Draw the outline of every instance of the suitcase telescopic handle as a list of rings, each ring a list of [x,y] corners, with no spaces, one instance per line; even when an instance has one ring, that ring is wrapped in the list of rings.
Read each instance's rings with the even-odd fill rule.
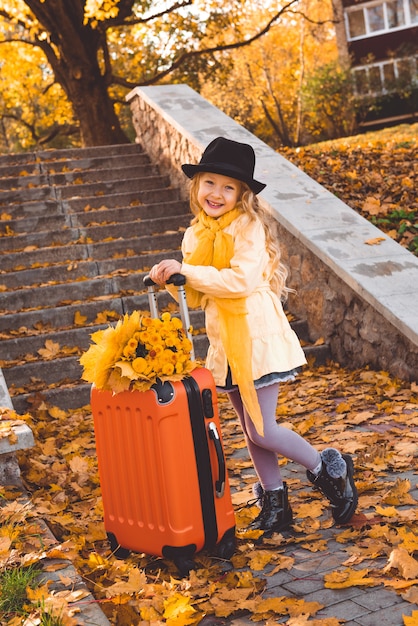
[[[168,280],[167,283],[175,285],[178,290],[178,299],[180,314],[184,330],[192,345],[190,358],[193,362],[195,360],[195,356],[193,344],[193,338],[190,329],[191,325],[185,290],[186,278],[183,274],[177,273],[171,276]],[[151,279],[149,275],[146,275],[143,280],[144,284],[147,288],[148,294],[150,313],[152,318],[156,318],[159,317],[158,306],[156,294],[156,283]]]
[[[218,465],[218,478],[215,482],[215,487],[216,495],[219,499],[224,495],[226,476],[226,465],[220,438],[216,425],[213,421],[208,424],[208,431],[210,439],[214,442],[217,457]]]

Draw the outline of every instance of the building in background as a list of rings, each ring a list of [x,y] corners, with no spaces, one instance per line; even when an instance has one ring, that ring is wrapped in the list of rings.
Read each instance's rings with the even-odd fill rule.
[[[404,122],[418,121],[418,0],[374,0],[370,1],[346,0],[332,0],[337,24],[336,29],[337,41],[341,60],[348,60],[353,71],[355,90],[361,102],[358,123],[362,128],[376,128]]]

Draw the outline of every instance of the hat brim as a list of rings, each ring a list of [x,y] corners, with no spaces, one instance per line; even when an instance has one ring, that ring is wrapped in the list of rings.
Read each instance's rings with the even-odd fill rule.
[[[191,179],[199,172],[208,172],[226,176],[245,182],[256,195],[266,187],[266,185],[252,178],[248,178],[245,173],[244,174],[240,168],[234,168],[231,164],[209,163],[196,164],[198,165],[188,164],[183,164],[181,167],[186,176]]]

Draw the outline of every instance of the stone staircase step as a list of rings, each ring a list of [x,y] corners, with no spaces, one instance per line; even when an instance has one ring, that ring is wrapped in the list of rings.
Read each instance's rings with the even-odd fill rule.
[[[178,249],[183,234],[181,229],[177,231],[171,231],[161,234],[155,234],[151,237],[147,236],[120,240],[87,244],[73,244],[69,246],[50,247],[42,249],[24,250],[1,256],[0,281],[3,273],[25,269],[44,264],[69,263],[93,258],[97,260],[108,259],[116,259],[122,256],[126,257],[147,254],[151,251]]]
[[[17,234],[25,234],[29,232],[57,229],[64,226],[69,227],[87,226],[108,223],[118,223],[136,221],[158,217],[168,217],[180,214],[179,210],[183,207],[183,213],[188,215],[188,203],[167,202],[154,204],[122,207],[93,209],[87,211],[64,214],[58,211],[54,213],[51,211],[48,215],[24,216],[14,219],[0,219],[0,235],[7,236],[7,232]]]
[[[177,201],[168,201],[164,203],[156,203],[132,206],[127,206],[112,208],[105,208],[91,209],[87,211],[72,213],[71,218],[73,223],[77,223],[86,226],[103,223],[111,223],[115,222],[120,223],[129,221],[144,220],[166,217],[173,217],[182,214],[190,216],[188,204]]]
[[[151,251],[156,252],[163,250],[176,250],[180,244],[183,236],[183,229],[172,230],[161,233],[152,233],[152,237],[148,235],[129,239],[106,242],[99,242],[88,245],[89,255],[96,259],[116,258],[118,256],[127,256],[147,254]]]
[[[179,191],[173,188],[151,189],[147,189],[136,191],[126,191],[123,184],[123,191],[106,195],[94,195],[92,196],[68,198],[62,199],[62,206],[64,210],[73,213],[77,213],[86,210],[104,208],[113,208],[127,206],[138,206],[148,204],[165,202],[180,201],[180,196]]]
[[[191,219],[188,203],[181,200],[179,190],[171,187],[167,176],[162,175],[139,146],[135,144],[84,149],[56,150],[0,157],[0,364],[16,410],[26,411],[36,396],[62,408],[76,408],[89,403],[90,386],[81,380],[80,355],[90,346],[92,332],[114,323],[125,314],[137,310],[148,311],[148,299],[142,279],[154,263],[170,256],[181,259],[180,246],[184,231]],[[329,356],[327,346],[310,346],[307,322],[295,321],[291,323],[304,344],[307,357],[324,363]],[[204,332],[204,315],[202,311],[191,311],[191,321],[195,334],[195,351],[198,358],[204,358],[207,348],[207,338]],[[174,300],[162,289],[157,295],[160,310],[175,310]]]
[[[46,184],[35,187],[27,187],[20,189],[16,189],[0,191],[0,207],[8,206],[10,208],[16,201],[17,191],[19,191],[19,203],[23,202],[27,202],[51,200],[55,198],[60,199],[77,199],[89,196],[99,197],[116,193],[119,188],[123,185],[123,189],[128,193],[137,192],[135,193],[151,190],[157,190],[162,187],[167,186],[169,181],[167,176],[159,176],[154,175],[141,178],[133,178],[120,180],[114,179],[97,182],[81,184],[73,184],[57,186],[50,186]]]
[[[100,329],[106,328],[109,324],[87,325],[80,327],[74,327],[60,330],[56,327],[44,333],[35,334],[30,336],[30,354],[37,358],[40,350],[45,348],[45,343],[49,341],[59,345],[61,351],[71,350],[74,348],[80,348],[80,353],[86,350],[91,343],[90,335]],[[2,340],[1,347],[1,355],[3,360],[10,361],[19,361],[28,356],[27,347],[28,345],[27,336],[21,336]],[[203,314],[193,311],[190,316],[192,326],[198,324],[203,324]],[[148,311],[148,306],[144,297],[144,303],[143,312]],[[62,320],[59,321],[62,327]]]
[[[135,222],[126,222],[107,224],[102,224],[89,226],[82,229],[83,235],[94,241],[103,241],[111,238],[116,239],[121,237],[125,239],[134,233],[139,237],[147,236],[173,229],[173,220],[177,231],[180,228],[185,229],[190,222],[190,214],[183,215],[156,217],[149,219],[140,219]]]
[[[43,369],[41,373],[39,365],[28,368],[27,372],[31,372],[34,379],[39,381],[39,389],[17,395],[12,397],[13,404],[16,411],[21,412],[27,411],[30,406],[34,394],[39,394],[48,402],[63,409],[77,408],[89,404],[90,399],[91,385],[81,381],[75,387],[74,382],[69,382],[70,378],[74,380],[81,375],[81,367],[78,361],[78,357],[69,357],[61,360],[61,367],[55,382],[55,388],[50,382],[50,388],[46,389],[45,380],[48,373]],[[308,360],[312,358],[316,365],[323,365],[330,357],[328,348],[324,346],[319,349],[308,347],[304,350]],[[194,339],[195,350],[197,358],[204,359],[207,349],[207,338],[202,335]],[[49,372],[57,372],[52,361],[48,368]]]
[[[63,356],[57,359],[28,361],[20,365],[3,369],[3,372],[15,410],[27,410],[27,402],[29,397],[35,393],[41,393],[49,398],[50,390],[57,389],[62,390],[76,387],[80,392],[80,386],[86,384],[81,380],[82,368],[79,362],[80,354],[71,356]],[[54,404],[62,408],[76,408],[88,403],[88,400],[81,403],[76,392],[73,397],[74,404],[68,406],[68,399],[65,395],[55,394]],[[197,359],[204,359],[207,349],[207,339],[205,335],[199,335],[194,338],[194,346]],[[90,344],[87,342],[86,347]]]
[[[36,154],[32,152],[23,153],[7,154],[0,155],[0,167],[5,169],[16,167],[27,170],[26,165],[38,165]]]
[[[16,167],[15,170],[16,175],[2,176],[2,169],[7,172],[7,168],[0,168],[0,189],[3,191],[25,189],[49,185],[55,187],[60,187],[71,184],[75,186],[106,181],[117,181],[134,178],[144,178],[155,175],[155,167],[147,162],[143,157],[140,164],[132,163],[132,157],[126,160],[126,165],[122,164],[120,159],[115,163],[115,167],[107,169],[83,169],[77,161],[74,168],[56,173],[54,170],[40,171],[36,171],[26,175],[21,175],[21,169]],[[47,169],[43,165],[42,170]]]
[[[37,152],[36,156],[41,162],[54,163],[54,167],[60,163],[67,164],[76,160],[104,158],[111,156],[114,157],[123,157],[141,154],[147,156],[140,144],[122,144],[110,146],[97,146],[86,148],[50,149]]]
[[[105,180],[100,182],[87,183],[83,184],[75,184],[63,185],[54,187],[58,197],[65,199],[78,198],[86,196],[102,196],[117,193],[121,187],[127,192],[140,192],[150,190],[156,190],[168,186],[169,180],[167,176],[150,175],[143,178],[126,178],[122,181],[118,179]]]
[[[91,167],[95,162],[91,159],[106,159],[110,158],[115,159],[128,156],[142,155],[146,159],[150,161],[139,144],[124,144],[126,145],[100,146],[85,148],[55,149],[42,150],[38,152],[33,152],[9,154],[0,155],[0,167],[8,167],[18,166],[25,170],[28,164],[52,163],[55,169],[61,165],[66,168],[74,161],[86,162],[84,167]]]
[[[76,282],[39,286],[34,290],[33,288],[23,289],[3,293],[0,302],[0,311],[18,311],[32,308],[57,306],[74,301],[84,301],[90,298],[105,297],[115,297],[123,291],[132,291],[137,292],[143,290],[142,282],[145,272],[124,276],[106,277],[102,280],[89,279]]]
[[[133,232],[139,237],[152,235],[170,230],[173,224],[173,216],[167,216],[148,219],[140,219],[134,222],[127,222],[75,227],[67,225],[63,219],[61,228],[21,234],[13,236],[0,237],[0,254],[15,250],[24,250],[29,247],[35,247],[40,248],[64,245],[75,243],[83,237],[95,241],[132,237]],[[176,228],[186,228],[190,221],[190,216],[187,214],[175,216]]]
[[[125,257],[108,261],[78,260],[73,263],[64,262],[66,263],[52,265],[48,264],[42,267],[0,273],[0,285],[9,289],[23,289],[48,283],[61,282],[72,282],[77,279],[102,276],[130,271],[133,272],[138,269],[138,261],[137,257]],[[167,252],[163,251],[155,254],[141,255],[141,265],[149,267],[166,258]],[[173,257],[180,259],[181,257],[180,252],[173,252]]]
[[[81,231],[76,228],[72,228],[65,224],[63,219],[63,224],[62,228],[49,231],[44,231],[31,233],[19,234],[13,237],[8,236],[0,238],[0,254],[22,250],[29,247],[36,247],[40,248],[45,247],[65,245],[78,240],[82,235]]]
[[[12,232],[13,234],[24,235],[28,233],[38,232],[48,230],[57,230],[60,228],[68,228],[73,225],[71,216],[56,212],[49,215],[44,215],[16,218],[18,219],[2,219],[0,222],[0,236],[9,236],[6,234]]]
[[[85,318],[85,325],[91,333],[91,328],[98,324],[98,319],[104,317],[110,323],[126,314],[130,314],[136,310],[148,312],[148,298],[145,292],[137,295],[131,295],[105,300],[92,300],[70,304],[60,307],[53,307],[20,312],[16,314],[0,315],[0,324],[1,356],[4,357],[3,344],[10,339],[31,337],[35,335],[43,337],[43,341],[52,333],[60,332],[58,329],[80,328],[76,322],[76,315]],[[167,292],[163,291],[158,296],[158,304],[160,311],[172,309],[173,301]],[[193,327],[200,329],[204,327],[204,315],[201,310],[190,312]],[[29,351],[26,346],[19,356],[23,357]]]
[[[29,189],[21,189],[18,194],[16,190],[10,190],[0,191],[0,208],[2,211],[6,209],[10,212],[10,208],[17,200],[19,203],[26,202],[42,202],[56,199],[56,194],[55,189],[47,186],[37,187]]]
[[[63,214],[63,210],[61,205],[57,199],[55,198],[44,201],[38,201],[22,203],[20,197],[16,196],[16,201],[13,205],[13,210],[11,210],[7,207],[0,208],[0,218],[2,215],[4,220],[7,218],[3,217],[10,215],[12,221],[26,218],[27,217],[34,217],[36,218],[45,217]]]

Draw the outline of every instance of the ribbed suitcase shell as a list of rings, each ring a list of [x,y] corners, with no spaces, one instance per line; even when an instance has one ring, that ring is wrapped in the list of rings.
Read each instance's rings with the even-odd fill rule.
[[[91,400],[104,511],[105,529],[121,547],[138,552],[174,558],[183,554],[191,556],[205,547],[211,548],[228,536],[234,536],[235,522],[227,474],[223,496],[217,497],[215,487],[219,469],[219,455],[208,433],[208,424],[213,422],[221,438],[216,390],[211,373],[206,368],[196,368],[188,380],[172,383],[174,394],[172,401],[159,403],[155,391],[112,393],[92,388]],[[209,389],[212,398],[213,416],[205,417],[202,410],[201,392]]]

